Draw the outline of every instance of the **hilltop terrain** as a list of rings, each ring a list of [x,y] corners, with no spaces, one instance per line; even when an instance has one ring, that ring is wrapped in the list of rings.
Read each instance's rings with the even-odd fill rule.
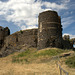
[[[21,50],[20,52],[16,52],[6,57],[0,58],[0,75],[59,75],[60,73],[59,67],[57,66],[58,58],[55,57],[58,56],[59,56],[60,60],[60,63],[59,63],[63,69],[67,71],[68,73],[69,71],[69,75],[75,75],[75,69],[73,68],[67,67],[69,66],[65,64],[65,61],[70,57],[74,56],[75,54],[75,52],[72,50],[64,50],[56,48],[48,48],[41,50],[37,51],[36,48],[27,48],[29,49],[23,52]]]

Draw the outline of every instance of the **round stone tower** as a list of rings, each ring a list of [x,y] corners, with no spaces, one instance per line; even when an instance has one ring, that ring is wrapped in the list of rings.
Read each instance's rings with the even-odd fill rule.
[[[42,49],[48,47],[56,47],[61,48],[62,46],[62,29],[61,20],[56,11],[46,11],[41,13],[40,12],[38,19],[39,17],[38,22],[39,20],[38,34],[38,47],[37,45],[38,49]]]

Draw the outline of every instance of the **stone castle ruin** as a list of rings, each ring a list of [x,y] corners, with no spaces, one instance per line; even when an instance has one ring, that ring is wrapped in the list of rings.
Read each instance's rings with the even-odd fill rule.
[[[0,26],[0,55],[1,57],[6,56],[12,53],[17,51],[21,51],[26,50],[26,48],[34,47],[38,49],[38,50],[49,47],[65,48],[71,49],[72,47],[73,49],[73,42],[75,42],[75,40],[70,41],[70,40],[69,36],[66,36],[62,37],[62,28],[60,15],[59,17],[56,11],[46,11],[41,13],[40,12],[38,19],[39,24],[38,25],[38,29],[31,29],[25,30],[21,31],[23,30],[14,33],[10,35],[10,31],[8,27],[4,28]]]
[[[53,11],[45,11],[47,12],[43,12],[39,14],[39,21],[38,34],[38,49],[40,49],[48,47],[54,47],[61,48],[62,46],[62,28],[60,16],[58,16],[57,12]]]

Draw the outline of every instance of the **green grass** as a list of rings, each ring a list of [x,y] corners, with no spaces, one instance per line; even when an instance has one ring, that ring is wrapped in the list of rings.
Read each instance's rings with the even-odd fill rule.
[[[51,58],[53,56],[59,55],[60,54],[68,51],[68,50],[62,50],[62,49],[58,49],[58,48],[56,48],[54,49],[54,48],[51,48],[52,49],[36,50],[36,49],[31,48],[25,51],[25,52],[22,52],[12,57],[12,62],[17,62],[17,63],[24,62],[24,63],[29,63],[39,60],[41,61],[42,59],[45,59],[46,62],[47,58]],[[45,58],[46,58],[46,59]]]
[[[71,56],[73,57],[69,57],[65,62],[69,67],[75,68],[75,56]]]
[[[27,51],[21,53],[16,56],[16,57],[20,58],[18,57],[22,57],[26,56],[32,52],[28,49],[29,50],[25,50]]]
[[[47,50],[44,50],[36,53],[34,56],[38,57],[41,56],[54,56],[59,54],[63,52],[64,52],[64,50],[58,49],[51,49]]]

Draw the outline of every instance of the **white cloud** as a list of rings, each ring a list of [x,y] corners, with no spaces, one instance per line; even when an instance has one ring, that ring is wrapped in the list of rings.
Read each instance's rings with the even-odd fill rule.
[[[73,38],[75,38],[75,35],[70,34],[66,33],[64,33],[63,36],[65,35],[69,35],[71,40],[72,37]]]
[[[27,28],[27,29],[36,28],[37,28],[37,26],[31,25],[28,27]]]
[[[66,8],[64,4],[59,5],[59,4],[47,2],[43,2],[43,5],[47,7],[45,8],[49,8],[54,10],[67,9],[67,6]]]
[[[66,3],[65,4],[70,2],[70,0],[61,0],[62,3]]]
[[[62,18],[62,22],[63,28],[66,28],[67,27],[74,22],[75,22],[75,21],[72,16],[70,17]]]
[[[0,15],[4,17],[6,20],[10,22],[10,21],[14,23],[16,25],[20,27],[21,29],[32,28],[36,27],[36,26],[38,23],[38,17],[39,13],[45,10],[49,9],[52,10],[50,9],[54,10],[58,10],[67,9],[66,5],[69,1],[70,0],[66,0],[68,1],[64,3],[62,1],[62,4],[58,4],[45,1],[44,3],[42,0],[36,0],[38,1],[32,0],[10,0],[7,2],[1,2],[0,0]],[[41,8],[44,6],[45,6],[45,8]]]
[[[27,29],[26,28],[25,25],[22,25],[21,28],[23,30]]]

